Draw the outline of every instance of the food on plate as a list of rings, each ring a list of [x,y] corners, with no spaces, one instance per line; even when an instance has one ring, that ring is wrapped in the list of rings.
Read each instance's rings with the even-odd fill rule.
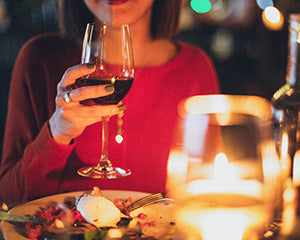
[[[27,224],[27,237],[31,239],[48,239],[49,233],[54,234],[65,232],[72,235],[70,239],[100,240],[103,239],[159,239],[174,229],[175,222],[172,214],[172,205],[167,201],[154,204],[148,207],[141,208],[133,211],[128,215],[122,214],[122,209],[133,202],[132,197],[124,198],[120,198],[108,199],[103,196],[99,188],[95,187],[92,192],[77,196],[65,198],[63,206],[66,207],[70,214],[68,224],[65,220],[65,211],[53,207],[44,209],[42,212],[38,212],[34,215],[48,219],[47,225],[41,225]],[[171,237],[168,239],[175,239]]]
[[[82,216],[87,222],[92,224],[99,228],[102,227],[115,227],[117,224],[121,219],[121,213],[119,209],[109,200],[102,196],[96,196],[88,194],[86,194],[82,196],[76,201],[76,206],[77,210],[81,213]]]
[[[101,190],[97,187],[94,187],[92,192],[89,194],[85,194],[81,196],[76,197],[75,207],[80,213],[84,220],[91,224],[95,225],[97,228],[106,227],[116,227],[117,223],[120,223],[121,217],[125,217],[121,212],[121,210],[132,202],[131,197],[128,199],[115,199],[112,201],[102,196]]]
[[[63,232],[73,224],[73,220],[75,215],[65,205],[57,202],[49,202],[46,207],[41,207],[40,210],[35,213],[34,216],[39,218],[43,218],[47,220],[45,223],[41,224],[34,224],[30,222],[27,223],[25,227],[26,229],[26,234],[29,239],[39,239],[43,234],[43,232],[50,232],[54,234],[60,233]]]

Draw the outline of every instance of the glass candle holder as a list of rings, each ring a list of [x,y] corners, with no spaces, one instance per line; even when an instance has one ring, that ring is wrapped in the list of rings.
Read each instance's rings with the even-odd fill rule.
[[[170,196],[175,199],[175,205],[177,227],[185,239],[195,239],[212,240],[217,239],[240,240],[244,239],[252,240],[261,238],[268,227],[280,212],[281,200],[281,168],[273,139],[271,106],[269,102],[262,98],[253,96],[221,95],[194,96],[182,102],[178,108],[181,119],[178,125],[178,131],[169,158],[167,187]]]

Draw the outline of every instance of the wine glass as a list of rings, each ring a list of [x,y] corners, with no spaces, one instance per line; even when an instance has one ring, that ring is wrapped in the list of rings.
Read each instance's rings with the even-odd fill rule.
[[[178,126],[177,138],[169,156],[167,188],[170,196],[175,199],[176,224],[184,239],[195,239],[212,240],[216,239],[231,240],[256,240],[273,233],[265,229],[280,215],[281,193],[280,164],[273,139],[271,106],[269,102],[263,98],[251,96],[217,95],[207,95],[205,96],[194,96],[182,102],[179,106],[181,120]]]
[[[132,47],[130,31],[128,25],[116,26],[111,26],[103,24],[99,25],[93,24],[87,24],[82,47],[82,63],[91,63],[96,64],[96,70],[91,74],[81,78],[76,81],[77,87],[84,86],[110,84],[114,85],[114,92],[110,95],[92,99],[85,100],[80,104],[91,105],[108,105],[117,104],[126,96],[132,85],[134,77],[134,68]],[[77,171],[79,175],[91,178],[106,178],[111,179],[118,178],[130,175],[131,171],[129,169],[125,170],[118,167],[113,167],[108,157],[108,128],[109,116],[104,116],[102,119],[102,153],[98,164],[94,166],[83,167]]]

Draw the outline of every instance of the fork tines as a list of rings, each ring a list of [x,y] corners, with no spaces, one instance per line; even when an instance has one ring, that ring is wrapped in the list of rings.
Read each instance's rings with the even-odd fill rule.
[[[128,206],[123,209],[122,212],[126,214],[130,212],[143,206],[147,205],[151,203],[153,203],[164,198],[165,197],[165,193],[155,193],[157,194],[152,194],[138,200],[134,202]]]

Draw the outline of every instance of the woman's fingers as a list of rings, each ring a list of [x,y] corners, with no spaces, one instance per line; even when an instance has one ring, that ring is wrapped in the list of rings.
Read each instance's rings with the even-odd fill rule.
[[[94,64],[83,64],[79,65],[73,66],[66,70],[61,80],[58,85],[57,92],[58,92],[57,96],[62,99],[57,99],[58,105],[63,105],[62,100],[67,103],[74,102],[79,102],[88,99],[96,98],[109,95],[114,92],[114,86],[111,84],[102,85],[86,86],[76,87],[78,88],[71,87],[76,81],[76,80],[93,72],[95,68]]]
[[[71,101],[78,101],[76,102],[82,101],[87,99],[91,99],[109,95],[113,93],[114,91],[114,86],[110,84],[106,85],[90,86],[86,86],[71,90],[69,93],[69,97],[73,100]]]
[[[71,67],[66,70],[58,86],[58,87],[62,88],[66,88],[66,87],[71,85],[75,83],[76,79],[77,79],[83,76],[90,74],[95,71],[95,64],[79,64],[81,65],[76,65]]]
[[[112,84],[88,86],[84,86],[76,88],[72,86],[76,81],[78,79],[95,71],[95,65],[81,64],[83,65],[77,65],[70,68],[65,72],[57,87],[56,105],[56,109],[49,122],[50,131],[54,139],[58,142],[63,144],[67,144],[74,138],[81,134],[85,127],[100,121],[102,117],[115,115],[125,110],[125,105],[97,105],[87,106],[80,103],[85,100],[106,96],[112,94],[115,90]]]
[[[62,115],[64,119],[71,123],[72,123],[72,128],[77,129],[83,129],[87,126],[91,125],[97,122],[101,121],[102,117],[115,115],[125,110],[125,106],[123,105],[117,105],[95,106],[85,106],[81,105],[80,107],[76,107],[68,108],[62,110]]]
[[[111,116],[119,113],[125,110],[125,105],[109,105],[103,106],[99,105],[91,106],[84,106],[77,102],[72,102],[65,105],[67,106],[57,106],[56,110],[50,119],[49,123],[50,131],[53,137],[58,143],[67,144],[73,139],[82,133],[85,128],[90,125],[100,121],[103,116]]]
[[[68,91],[66,90],[59,93],[56,98],[56,102],[58,106],[66,106],[67,103],[69,107],[70,106],[73,105],[85,100],[90,99],[102,97],[112,94],[114,91],[114,86],[109,84],[108,85],[88,86],[82,87]]]

